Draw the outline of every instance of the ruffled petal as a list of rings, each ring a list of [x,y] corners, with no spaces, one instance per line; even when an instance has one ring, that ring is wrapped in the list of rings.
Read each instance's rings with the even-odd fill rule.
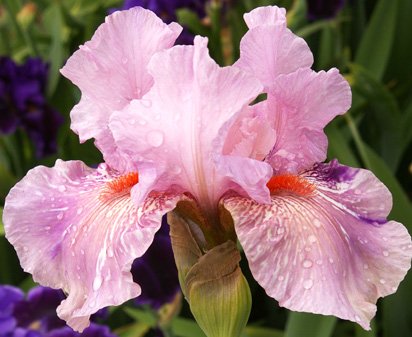
[[[133,101],[124,110],[113,114],[110,125],[118,147],[136,162],[144,163],[151,162],[156,164],[157,177],[147,189],[164,190],[173,185],[178,185],[184,191],[189,191],[197,200],[201,206],[215,209],[219,198],[227,189],[226,175],[215,169],[221,157],[224,141],[227,134],[227,130],[235,116],[257,96],[262,88],[255,78],[234,67],[221,68],[209,57],[206,38],[196,37],[193,46],[176,46],[170,49],[156,54],[149,63],[149,70],[154,79],[154,86],[142,99]],[[256,188],[245,185],[240,188],[247,191]],[[139,167],[139,172],[144,173],[145,169]]]
[[[279,76],[266,101],[256,107],[261,115],[266,115],[266,119],[272,121],[272,126],[276,132],[275,145],[265,160],[274,168],[275,173],[297,173],[309,168],[316,162],[320,162],[326,159],[327,138],[322,129],[336,116],[344,113],[349,109],[351,102],[351,91],[347,82],[339,73],[337,69],[332,69],[327,72],[316,72],[309,69],[301,69],[291,74]]]
[[[154,53],[172,46],[182,29],[179,25],[174,23],[167,25],[153,13],[140,7],[135,7],[127,11],[119,11],[107,17],[105,22],[97,30],[91,40],[87,42],[71,56],[60,72],[68,78],[82,90],[82,98],[77,106],[71,111],[72,129],[79,134],[81,142],[91,138],[96,138],[96,144],[104,155],[107,163],[120,170],[123,162],[116,151],[111,134],[107,127],[110,115],[114,111],[123,109],[131,100],[140,98],[149,90],[153,83],[153,79],[147,70],[147,65]]]
[[[275,6],[271,7],[270,6],[256,9],[245,15],[245,19],[250,29],[243,37],[240,44],[240,58],[234,65],[252,74],[259,79],[264,86],[266,91],[273,87],[279,75],[291,73],[300,68],[309,68],[313,63],[313,56],[306,42],[301,38],[292,33],[286,26],[285,12]]]
[[[259,26],[280,24],[279,25],[286,27],[286,11],[284,8],[280,8],[276,6],[268,6],[264,7],[259,7],[252,10],[251,12],[244,14],[244,19],[249,29],[251,29]]]
[[[130,271],[133,260],[143,255],[151,243],[155,233],[160,227],[162,215],[175,207],[178,196],[165,195],[149,196],[141,207],[136,207],[130,196],[130,188],[137,182],[134,175],[120,176],[103,164],[96,169],[92,169],[77,161],[65,162],[58,160],[52,169],[40,166],[33,169],[12,189],[7,197],[3,215],[6,236],[16,249],[23,269],[33,275],[34,280],[46,286],[63,289],[69,295],[58,308],[58,315],[76,330],[83,330],[89,323],[89,316],[101,308],[111,305],[118,305],[140,294],[140,288],[133,280]]]
[[[410,267],[412,254],[412,245],[410,236],[404,226],[394,221],[386,222],[385,218],[391,206],[390,194],[384,185],[369,171],[342,166],[335,162],[328,164],[322,164],[296,178],[289,177],[289,184],[285,184],[286,177],[278,178],[278,188],[272,191],[272,205],[260,205],[253,201],[238,197],[229,197],[224,200],[225,207],[231,212],[239,239],[245,251],[253,275],[270,296],[278,300],[280,305],[295,311],[303,311],[335,316],[357,322],[367,330],[376,310],[376,302],[378,298],[394,293]]]

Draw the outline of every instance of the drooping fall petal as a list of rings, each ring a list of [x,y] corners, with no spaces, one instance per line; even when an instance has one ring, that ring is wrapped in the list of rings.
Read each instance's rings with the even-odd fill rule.
[[[256,195],[253,191],[257,190],[256,184],[260,185],[260,190],[265,191],[264,185],[271,174],[271,167],[265,163],[242,158],[236,158],[236,164],[241,166],[244,171],[254,173],[252,184],[245,180],[235,180],[227,174],[230,158],[222,156],[223,146],[228,128],[236,116],[258,95],[262,88],[256,79],[235,67],[221,68],[209,57],[206,38],[195,37],[194,46],[179,46],[157,53],[152,59],[149,65],[149,71],[154,79],[154,84],[150,91],[140,100],[134,100],[122,111],[114,113],[111,119],[110,126],[118,147],[137,163],[155,163],[158,177],[140,188],[144,189],[166,190],[176,184],[183,191],[189,191],[196,199],[201,207],[212,209],[216,207],[218,199],[229,187],[260,200],[261,192]],[[145,173],[145,169],[139,167],[139,172]],[[222,173],[218,167],[225,168]]]
[[[412,245],[410,236],[404,226],[394,221],[386,221],[386,217],[391,207],[390,193],[382,183],[369,171],[342,166],[335,161],[328,164],[320,164],[299,176],[275,176],[270,186],[272,191],[272,205],[260,205],[250,200],[238,197],[228,197],[224,202],[225,207],[231,212],[239,239],[245,251],[253,275],[270,296],[278,300],[280,305],[296,311],[303,311],[335,316],[357,322],[367,330],[376,310],[376,302],[378,298],[394,293],[410,267],[412,254]]]
[[[82,95],[80,102],[74,107],[71,113],[72,122],[71,127],[79,135],[81,142],[95,137],[97,146],[104,155],[106,162],[112,167],[121,171],[130,166],[126,159],[118,154],[111,134],[107,127],[110,115],[115,111],[123,109],[131,100],[140,98],[149,90],[153,83],[153,79],[147,70],[147,65],[154,53],[172,46],[182,29],[178,24],[174,23],[167,25],[153,13],[140,7],[135,7],[127,11],[119,11],[107,17],[105,22],[97,30],[91,40],[87,42],[71,56],[60,72],[80,88]]]
[[[90,315],[109,305],[117,305],[140,294],[140,288],[133,280],[130,271],[133,260],[143,254],[152,242],[155,233],[160,227],[162,215],[176,206],[176,196],[159,195],[155,197],[148,197],[139,209],[130,198],[130,189],[137,184],[137,175],[133,173],[125,176],[120,176],[104,164],[95,169],[89,168],[79,161],[65,162],[58,160],[53,168],[40,166],[33,169],[11,190],[6,200],[3,217],[7,239],[12,243],[16,250],[23,268],[33,275],[34,280],[46,286],[63,289],[69,295],[58,308],[58,315],[76,330],[82,330],[88,325]]]
[[[255,9],[249,13],[245,14],[245,20],[248,25],[249,30],[242,39],[240,45],[240,58],[235,65],[257,77],[265,87],[265,91],[269,90],[274,84],[278,75],[291,73],[300,68],[309,68],[313,62],[313,56],[306,42],[301,38],[293,34],[286,26],[285,10],[274,6],[268,6]]]

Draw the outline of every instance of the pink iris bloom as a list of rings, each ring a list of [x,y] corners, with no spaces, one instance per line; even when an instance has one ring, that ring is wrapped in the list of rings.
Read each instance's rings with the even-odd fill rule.
[[[311,70],[313,57],[306,43],[286,28],[285,9],[264,6],[244,15],[249,29],[241,41],[241,58],[232,66],[220,67],[209,57],[206,38],[196,37],[193,46],[172,46],[182,28],[176,24],[166,25],[150,11],[139,8],[113,13],[98,29],[94,36],[69,59],[61,72],[82,90],[82,99],[71,112],[72,127],[82,142],[93,137],[106,162],[94,170],[77,161],[57,161],[53,168],[36,167],[11,190],[4,209],[4,221],[7,238],[15,247],[23,268],[43,285],[63,289],[68,295],[58,309],[59,316],[75,329],[82,330],[88,325],[90,315],[105,306],[119,304],[140,294],[140,286],[133,282],[130,270],[133,260],[145,253],[161,223],[161,218],[182,200],[194,201],[207,224],[201,228],[210,247],[227,240],[218,220],[223,208],[230,212],[237,237],[243,247],[254,277],[280,305],[293,310],[331,315],[357,322],[366,329],[375,313],[377,299],[395,292],[410,266],[412,254],[411,238],[403,225],[386,219],[392,204],[390,192],[370,171],[342,166],[336,160],[325,164],[327,140],[322,128],[336,116],[347,112],[351,102],[351,92],[348,84],[336,69],[318,72]],[[263,92],[268,94],[265,101],[251,105],[255,98]]]

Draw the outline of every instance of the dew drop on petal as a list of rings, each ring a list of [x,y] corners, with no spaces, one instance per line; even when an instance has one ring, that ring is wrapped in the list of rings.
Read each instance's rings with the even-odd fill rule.
[[[386,257],[389,256],[389,252],[385,250],[381,253]]]
[[[333,258],[329,258],[329,261],[332,265],[334,262]]]
[[[114,253],[112,248],[110,246],[107,250],[107,256],[111,258],[112,257],[114,256]]]
[[[369,267],[368,264],[364,264],[363,266],[366,271]]]
[[[311,268],[313,264],[311,260],[304,260],[302,264],[303,267],[306,268]]]
[[[140,101],[142,106],[147,107],[145,108],[150,108],[152,105],[152,101],[148,99],[143,99],[141,100]]]
[[[303,284],[304,289],[308,290],[312,288],[313,284],[313,280],[312,279],[308,279],[304,281]]]
[[[385,284],[386,282],[384,279],[380,279],[379,281],[381,284]]]
[[[121,61],[122,61],[123,64],[127,64],[128,60],[128,58],[127,57],[123,57]]]
[[[101,276],[96,276],[93,282],[93,290],[96,291],[100,288],[102,284],[102,280]]]
[[[66,187],[64,185],[60,185],[58,188],[59,191],[62,192],[66,191]]]
[[[321,221],[318,219],[314,219],[313,222],[314,226],[318,228],[320,228],[322,225]]]
[[[161,131],[153,130],[154,131],[150,131],[147,135],[147,141],[150,145],[154,147],[158,147],[162,145],[164,140],[164,136],[162,132]]]
[[[308,237],[308,241],[313,244],[314,243],[318,240],[317,239],[315,235],[311,235]]]
[[[28,247],[26,246],[24,246],[23,249],[26,253],[28,251]]]
[[[279,277],[278,275],[278,280],[281,281],[285,280],[284,279],[284,276],[280,275]]]
[[[61,211],[59,214],[58,212],[57,218],[58,220],[62,220],[64,215]]]

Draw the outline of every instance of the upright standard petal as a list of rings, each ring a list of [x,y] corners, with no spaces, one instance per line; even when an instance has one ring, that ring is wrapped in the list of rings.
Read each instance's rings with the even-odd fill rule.
[[[149,90],[153,83],[153,79],[147,70],[147,65],[154,53],[172,46],[182,29],[179,25],[174,23],[167,25],[153,13],[140,7],[136,7],[126,11],[116,12],[106,18],[106,22],[98,28],[91,40],[87,42],[76,51],[61,70],[62,74],[68,78],[82,90],[82,97],[79,103],[71,112],[72,128],[79,135],[81,142],[91,138],[96,138],[96,145],[103,153],[107,162],[114,168],[121,170],[127,163],[118,155],[110,132],[107,127],[110,115],[114,111],[123,109],[131,100],[140,98]]]
[[[272,205],[260,205],[252,201],[238,197],[229,197],[224,200],[224,206],[231,212],[239,239],[245,251],[253,275],[270,296],[278,300],[280,305],[296,311],[303,311],[335,316],[357,322],[367,330],[376,310],[376,302],[378,298],[394,293],[410,267],[412,254],[412,245],[410,236],[404,226],[394,221],[386,221],[386,217],[391,207],[390,194],[384,185],[369,171],[342,166],[334,161],[328,164],[319,164],[312,169],[298,176],[286,175],[274,177],[268,185],[271,189],[272,197]]]
[[[130,190],[139,181],[136,172],[121,176],[102,163],[96,170],[89,168],[79,161],[65,162],[58,160],[52,169],[40,166],[33,169],[12,189],[7,197],[3,217],[7,239],[14,245],[24,270],[32,274],[35,281],[54,288],[61,288],[69,295],[58,308],[58,315],[76,330],[82,330],[88,325],[89,317],[101,308],[111,305],[117,305],[140,294],[140,288],[133,280],[130,271],[134,259],[143,255],[151,243],[155,233],[160,227],[162,215],[175,207],[177,196],[160,195],[147,198],[142,206],[138,208],[131,199]]]
[[[339,73],[337,69],[332,69],[327,72],[316,72],[309,69],[301,69],[291,74],[279,76],[274,86],[268,95],[268,99],[260,104],[256,105],[259,114],[266,115],[276,133],[274,146],[265,159],[273,168],[276,173],[297,173],[309,168],[315,163],[326,160],[327,138],[322,129],[336,116],[344,113],[349,109],[351,102],[351,91],[347,82]]]
[[[230,67],[221,68],[209,57],[206,38],[195,37],[194,46],[176,46],[170,49],[156,54],[149,63],[149,70],[154,79],[153,88],[139,101],[135,100],[124,110],[114,114],[111,119],[110,126],[119,148],[137,162],[154,162],[159,170],[157,179],[153,179],[146,189],[166,190],[173,185],[179,186],[182,191],[189,192],[194,196],[202,208],[216,209],[218,199],[227,190],[229,185],[243,194],[256,190],[256,186],[251,186],[245,181],[236,184],[225,172],[218,171],[219,163],[225,159],[225,164],[219,166],[227,168],[230,158],[222,158],[223,145],[229,127],[238,113],[258,95],[262,88],[258,81],[238,68]],[[236,164],[242,164],[245,171],[264,173],[259,182],[261,190],[264,190],[265,181],[271,173],[269,165],[262,162],[239,158]]]
[[[275,6],[258,8],[245,15],[245,20],[249,26],[249,30],[242,39],[240,45],[240,58],[235,65],[257,77],[265,87],[265,92],[273,86],[276,81],[277,76],[294,72],[300,68],[309,68],[313,63],[313,56],[306,42],[301,38],[292,33],[286,26],[285,11]]]

